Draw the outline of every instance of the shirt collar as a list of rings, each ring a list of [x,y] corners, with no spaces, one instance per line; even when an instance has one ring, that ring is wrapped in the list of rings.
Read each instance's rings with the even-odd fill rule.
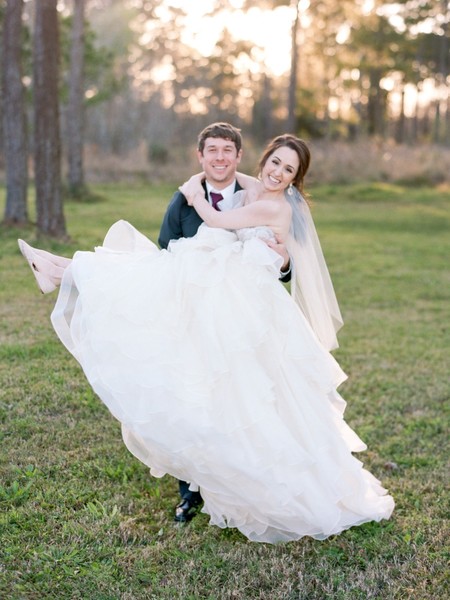
[[[230,185],[225,188],[221,190],[217,190],[217,189],[210,185],[208,181],[204,182],[206,183],[206,187],[208,194],[208,199],[210,199],[210,191],[214,192],[219,193],[223,196],[224,199],[232,196],[235,192],[236,180],[234,180]]]

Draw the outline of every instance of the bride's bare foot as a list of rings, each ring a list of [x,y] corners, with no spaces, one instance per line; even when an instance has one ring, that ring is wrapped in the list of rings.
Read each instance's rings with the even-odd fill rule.
[[[71,263],[70,259],[54,255],[46,251],[33,248],[23,240],[19,239],[18,244],[21,252],[27,261],[34,275],[40,290],[44,294],[49,293],[56,289],[60,284],[65,268]]]

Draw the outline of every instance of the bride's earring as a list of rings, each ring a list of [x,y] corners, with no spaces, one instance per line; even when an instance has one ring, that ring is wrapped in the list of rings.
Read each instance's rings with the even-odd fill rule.
[[[291,196],[293,195],[293,187],[292,183],[288,185],[287,193]]]

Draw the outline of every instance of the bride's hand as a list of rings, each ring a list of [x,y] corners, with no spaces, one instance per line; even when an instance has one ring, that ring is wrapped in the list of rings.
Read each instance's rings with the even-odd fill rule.
[[[180,191],[186,198],[188,205],[192,206],[194,199],[196,195],[200,194],[204,195],[204,189],[202,183],[205,178],[205,174],[206,173],[202,172],[192,176],[188,181],[182,184],[179,188]]]

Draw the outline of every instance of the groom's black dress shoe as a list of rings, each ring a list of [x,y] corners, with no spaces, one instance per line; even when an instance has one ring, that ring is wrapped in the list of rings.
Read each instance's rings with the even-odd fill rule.
[[[197,502],[193,502],[190,500],[185,498],[176,506],[175,511],[174,522],[185,523],[189,521],[194,517],[198,510],[201,503]]]

